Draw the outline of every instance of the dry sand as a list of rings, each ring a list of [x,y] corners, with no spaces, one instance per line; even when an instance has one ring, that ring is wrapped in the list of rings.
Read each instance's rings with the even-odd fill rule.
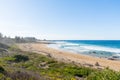
[[[47,44],[37,43],[26,43],[24,44],[18,44],[18,45],[20,48],[21,49],[25,51],[30,51],[35,52],[41,54],[47,55],[52,57],[58,60],[65,62],[70,62],[74,63],[78,65],[83,65],[87,67],[100,68],[100,69],[102,68],[109,67],[109,68],[114,70],[116,71],[120,71],[120,61],[110,60],[107,59],[94,57],[80,54],[70,52],[66,52],[64,51],[58,50],[48,47],[47,48]],[[95,63],[97,63],[98,61],[99,65]]]

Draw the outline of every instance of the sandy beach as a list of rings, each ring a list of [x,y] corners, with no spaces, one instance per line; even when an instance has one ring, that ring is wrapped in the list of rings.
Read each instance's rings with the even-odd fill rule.
[[[120,71],[120,61],[110,60],[104,58],[100,58],[84,55],[75,53],[63,51],[55,49],[48,47],[47,48],[47,44],[37,43],[25,43],[23,44],[18,44],[18,45],[20,48],[21,49],[25,51],[29,51],[34,52],[40,54],[46,55],[54,58],[57,60],[65,62],[71,62],[77,65],[84,65],[82,66],[97,68],[102,69],[108,67],[113,70],[118,71]]]

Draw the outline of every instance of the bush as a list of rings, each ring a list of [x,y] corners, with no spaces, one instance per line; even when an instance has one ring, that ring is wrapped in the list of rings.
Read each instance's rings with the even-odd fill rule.
[[[5,71],[5,70],[1,65],[0,67],[0,73],[4,73]]]
[[[65,72],[68,74],[75,76],[81,77],[85,77],[92,73],[93,70],[89,68],[81,67],[67,67],[64,69],[64,73]]]
[[[0,52],[6,52],[6,50],[2,48],[0,48]]]
[[[120,74],[119,73],[109,69],[105,69],[103,70],[94,72],[87,77],[87,80],[120,80]]]
[[[6,78],[4,74],[0,73],[0,80],[5,80],[5,78]]]
[[[24,55],[15,55],[12,57],[16,59],[14,59],[15,62],[19,62],[23,61],[24,62],[29,60],[29,57]]]
[[[42,80],[41,78],[43,77],[40,77],[40,75],[31,72],[31,73],[30,72],[28,73],[28,72],[22,71],[22,72],[21,71],[16,71],[12,73],[8,73],[6,74],[6,77],[9,77],[10,79],[12,79],[12,80]],[[44,80],[44,79],[43,80]]]
[[[8,49],[10,47],[2,43],[0,43],[0,48]]]

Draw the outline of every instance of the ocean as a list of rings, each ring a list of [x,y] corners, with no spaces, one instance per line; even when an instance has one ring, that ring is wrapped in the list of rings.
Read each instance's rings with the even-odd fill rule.
[[[55,44],[51,44],[47,46],[58,49],[65,51],[73,52],[75,53],[87,55],[98,57],[105,58],[111,58],[120,59],[120,40],[55,40],[51,42],[57,43]]]

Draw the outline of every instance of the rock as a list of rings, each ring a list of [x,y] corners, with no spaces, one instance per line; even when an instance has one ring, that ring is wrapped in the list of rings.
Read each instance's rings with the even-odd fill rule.
[[[99,66],[101,65],[97,62],[96,61],[95,66]]]

